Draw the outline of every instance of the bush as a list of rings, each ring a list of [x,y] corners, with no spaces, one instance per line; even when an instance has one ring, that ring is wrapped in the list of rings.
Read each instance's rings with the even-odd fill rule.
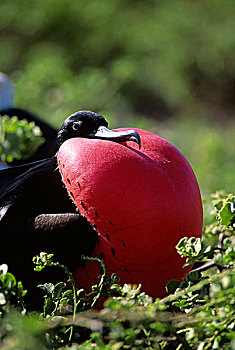
[[[103,271],[99,285],[93,286],[91,292],[87,294],[82,289],[76,290],[71,273],[63,265],[53,262],[53,255],[42,253],[34,259],[37,271],[57,265],[64,269],[72,283],[72,289],[66,291],[64,282],[59,282],[55,285],[49,283],[39,286],[46,292],[43,312],[39,315],[26,312],[22,299],[25,293],[20,282],[16,283],[14,276],[8,273],[6,265],[2,265],[0,272],[1,293],[0,297],[2,316],[0,326],[2,349],[77,349],[166,349],[220,349],[229,350],[234,348],[235,340],[234,326],[235,314],[235,292],[234,288],[235,278],[234,270],[235,252],[235,239],[234,235],[235,213],[234,208],[235,196],[216,193],[213,199],[215,221],[209,226],[205,227],[203,239],[195,238],[183,238],[176,247],[181,256],[187,257],[187,264],[192,264],[193,268],[183,281],[169,281],[167,288],[169,296],[163,299],[154,300],[141,291],[141,286],[119,285],[116,275],[106,276],[105,267],[99,258]],[[102,295],[107,299],[102,310],[96,311],[90,309]]]

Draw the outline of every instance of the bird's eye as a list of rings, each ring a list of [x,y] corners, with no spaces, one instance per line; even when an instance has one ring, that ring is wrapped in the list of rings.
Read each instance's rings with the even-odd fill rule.
[[[77,122],[75,122],[72,124],[72,128],[75,132],[76,131],[80,130],[82,123],[81,121]]]

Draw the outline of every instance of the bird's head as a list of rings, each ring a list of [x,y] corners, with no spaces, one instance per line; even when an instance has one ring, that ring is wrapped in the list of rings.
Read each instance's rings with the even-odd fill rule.
[[[78,111],[67,118],[62,125],[57,137],[58,142],[59,146],[68,139],[78,137],[99,139],[108,140],[116,142],[132,141],[137,143],[140,149],[141,143],[140,136],[135,130],[115,131],[108,129],[108,123],[103,116],[93,112],[89,111]]]

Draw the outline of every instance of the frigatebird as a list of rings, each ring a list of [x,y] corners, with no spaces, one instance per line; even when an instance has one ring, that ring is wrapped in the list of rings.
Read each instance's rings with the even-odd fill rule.
[[[70,199],[62,183],[58,168],[56,155],[34,162],[1,170],[0,175],[0,233],[1,237],[0,252],[0,263],[7,263],[10,271],[15,275],[17,279],[22,281],[26,289],[30,290],[28,297],[29,308],[38,309],[43,301],[39,299],[40,291],[36,287],[38,283],[58,281],[63,275],[58,271],[48,271],[43,274],[38,274],[33,271],[32,257],[42,251],[53,253],[60,262],[67,265],[70,270],[74,271],[81,263],[81,254],[91,254],[96,241],[96,233],[86,219],[80,215],[75,206]],[[67,140],[75,137],[110,140],[115,142],[134,141],[140,145],[140,137],[136,131],[130,130],[117,132],[108,129],[108,124],[104,117],[96,113],[88,111],[79,111],[68,117],[64,122],[57,136],[58,147]]]

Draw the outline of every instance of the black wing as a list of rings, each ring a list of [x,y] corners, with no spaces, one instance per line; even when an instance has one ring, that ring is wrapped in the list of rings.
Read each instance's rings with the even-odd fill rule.
[[[56,156],[44,159],[34,162],[23,165],[13,167],[0,170],[0,221],[6,213],[9,208],[14,202],[21,193],[24,187],[33,177],[38,176],[45,173],[50,171],[53,172],[57,167],[57,163]]]

